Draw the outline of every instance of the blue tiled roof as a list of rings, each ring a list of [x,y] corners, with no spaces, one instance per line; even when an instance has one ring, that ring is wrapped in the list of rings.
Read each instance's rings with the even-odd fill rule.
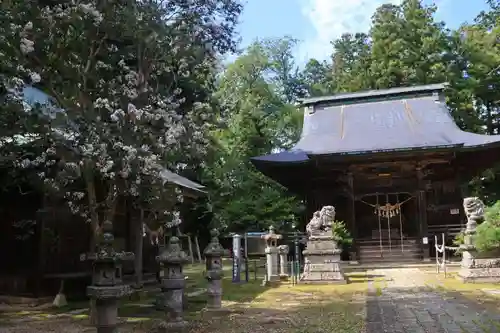
[[[448,148],[468,149],[500,142],[500,135],[482,135],[463,131],[457,126],[444,103],[436,93],[443,89],[443,84],[419,87],[390,89],[381,91],[358,93],[310,100],[303,102],[313,107],[306,108],[302,133],[300,139],[292,149],[286,153],[290,156],[333,155],[373,153],[380,152]],[[254,161],[285,162],[289,161],[275,154],[255,158]]]

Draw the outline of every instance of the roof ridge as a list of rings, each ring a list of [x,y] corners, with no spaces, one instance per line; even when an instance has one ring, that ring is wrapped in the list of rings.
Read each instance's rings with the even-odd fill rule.
[[[447,84],[445,83],[438,84],[434,84],[405,87],[398,87],[386,89],[368,90],[364,91],[344,93],[318,97],[307,98],[300,101],[303,106],[332,102],[339,103],[345,101],[354,101],[358,100],[361,101],[370,98],[381,98],[389,96],[414,95],[440,93],[446,88]]]

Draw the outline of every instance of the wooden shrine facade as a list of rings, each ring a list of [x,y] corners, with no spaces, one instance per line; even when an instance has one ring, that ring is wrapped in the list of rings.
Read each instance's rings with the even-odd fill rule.
[[[462,194],[458,169],[453,155],[448,153],[428,153],[416,159],[412,156],[385,155],[374,161],[363,162],[354,160],[346,163],[338,164],[325,158],[318,162],[321,170],[311,180],[310,186],[306,193],[306,216],[312,216],[313,212],[326,205],[335,205],[337,213],[337,219],[345,222],[354,239],[355,251],[358,240],[377,240],[384,239],[386,247],[391,245],[397,249],[404,239],[413,238],[421,240],[422,256],[426,259],[429,255],[429,243],[432,243],[434,235],[443,232],[452,238],[461,229],[465,221],[462,206]]]
[[[444,103],[444,85],[430,85],[407,88],[399,88],[315,98],[304,101],[304,122],[301,138],[291,150],[253,158],[252,162],[261,171],[306,200],[306,214],[309,219],[315,211],[326,205],[334,205],[337,211],[337,219],[345,222],[354,237],[354,247],[359,258],[360,244],[380,244],[380,253],[398,243],[403,251],[404,243],[410,240],[420,248],[420,258],[428,258],[429,246],[435,235],[445,231],[450,239],[460,230],[465,221],[462,209],[463,183],[483,170],[500,162],[500,135],[492,136],[469,133],[459,129]]]

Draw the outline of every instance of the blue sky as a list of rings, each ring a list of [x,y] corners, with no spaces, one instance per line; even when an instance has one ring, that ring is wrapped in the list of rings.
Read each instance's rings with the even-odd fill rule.
[[[242,39],[242,48],[257,38],[277,37],[290,35],[302,41],[296,52],[300,63],[311,57],[326,59],[331,51],[330,41],[346,32],[360,32],[369,30],[370,18],[376,8],[384,3],[400,3],[401,0],[251,0],[246,0],[245,8],[240,21],[239,32]],[[487,8],[486,0],[423,0],[428,3],[434,3],[438,6],[437,19],[444,21],[451,28],[455,28],[465,21],[471,22],[480,11]]]

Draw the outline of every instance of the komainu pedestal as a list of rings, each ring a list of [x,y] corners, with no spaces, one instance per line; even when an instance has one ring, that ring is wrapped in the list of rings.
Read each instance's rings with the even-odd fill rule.
[[[337,283],[345,283],[347,282],[340,266],[340,259],[341,249],[339,249],[331,231],[331,225],[335,218],[335,208],[332,206],[325,206],[319,212],[315,212],[313,217],[306,228],[308,235],[308,239],[306,248],[303,252],[304,258],[304,270],[300,280],[301,283],[316,283],[320,284]]]
[[[483,222],[484,218],[484,204],[479,198],[475,197],[464,198],[464,208],[467,218],[467,224],[464,239],[464,244],[461,245],[462,257],[461,267],[458,273],[457,277],[464,282],[500,282],[500,259],[497,253],[478,253],[474,245],[474,241],[477,225]]]

